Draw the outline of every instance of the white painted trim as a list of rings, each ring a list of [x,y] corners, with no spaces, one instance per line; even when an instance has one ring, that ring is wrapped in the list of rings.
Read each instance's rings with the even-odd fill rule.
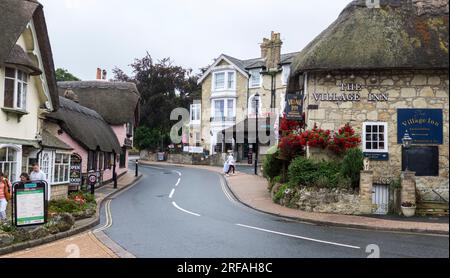
[[[384,153],[389,152],[389,140],[388,142],[389,135],[388,137],[389,131],[389,127],[387,122],[365,122],[363,123],[362,138],[362,146],[363,152],[380,153]],[[370,125],[373,125],[384,126],[385,130],[384,135],[385,148],[381,150],[378,150],[366,149],[366,127]]]
[[[34,48],[32,52],[32,54],[36,56],[38,60],[38,66],[42,73],[38,78],[39,78],[42,84],[42,88],[49,104],[50,111],[51,110],[55,109],[54,108],[50,94],[50,90],[48,86],[46,73],[43,64],[40,47],[37,38],[36,31],[33,19],[28,23],[30,24],[26,27],[31,29],[32,36],[33,38]]]
[[[10,148],[15,150],[16,152],[16,168],[15,175],[18,180],[20,177],[21,172],[22,168],[22,147],[21,145],[9,144],[0,144],[0,149],[6,148]],[[10,182],[14,182],[16,181],[12,181]]]
[[[247,78],[249,78],[249,77],[248,73],[239,68],[238,66],[233,63],[222,54],[219,58],[217,58],[213,65],[208,68],[208,69],[201,77],[198,81],[198,84],[201,84],[217,66],[221,61],[225,61],[230,64],[233,68],[242,74]],[[236,75],[236,79],[237,81],[237,77]]]

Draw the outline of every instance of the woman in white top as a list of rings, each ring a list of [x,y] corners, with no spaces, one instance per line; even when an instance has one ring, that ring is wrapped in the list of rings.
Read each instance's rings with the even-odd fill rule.
[[[227,159],[227,163],[229,168],[227,174],[228,177],[230,173],[232,170],[234,176],[235,174],[235,160],[233,154],[230,154]]]

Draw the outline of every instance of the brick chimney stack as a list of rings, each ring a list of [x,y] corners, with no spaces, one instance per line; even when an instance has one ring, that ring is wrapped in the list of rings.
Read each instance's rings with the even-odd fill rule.
[[[102,78],[102,69],[98,68],[97,69],[96,76],[96,80],[101,80]]]
[[[272,31],[270,39],[265,38],[263,39],[263,43],[261,45],[261,58],[267,59],[266,60],[266,66],[268,70],[273,69],[277,69],[279,64],[281,61],[281,49],[283,44],[280,33],[277,33]]]

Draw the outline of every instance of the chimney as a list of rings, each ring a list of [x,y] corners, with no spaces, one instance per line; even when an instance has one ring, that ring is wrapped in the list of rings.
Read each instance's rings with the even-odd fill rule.
[[[283,42],[282,43],[280,33],[277,33],[272,31],[270,39],[265,38],[263,39],[263,43],[261,45],[261,58],[265,58],[266,60],[266,66],[268,70],[273,69],[277,69],[281,61],[281,50]]]
[[[102,80],[105,80],[106,82],[107,76],[107,72],[104,68],[104,70],[102,70]]]
[[[101,80],[102,78],[102,70],[99,68],[97,68],[96,76],[96,80]]]

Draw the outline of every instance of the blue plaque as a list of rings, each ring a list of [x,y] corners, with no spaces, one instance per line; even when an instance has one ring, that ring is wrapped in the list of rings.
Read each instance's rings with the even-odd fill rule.
[[[427,145],[443,145],[443,109],[398,109],[398,144],[402,144],[402,139],[407,131],[413,140],[412,144]]]
[[[374,161],[388,161],[389,159],[389,153],[380,153],[368,152],[364,152],[364,157]]]

